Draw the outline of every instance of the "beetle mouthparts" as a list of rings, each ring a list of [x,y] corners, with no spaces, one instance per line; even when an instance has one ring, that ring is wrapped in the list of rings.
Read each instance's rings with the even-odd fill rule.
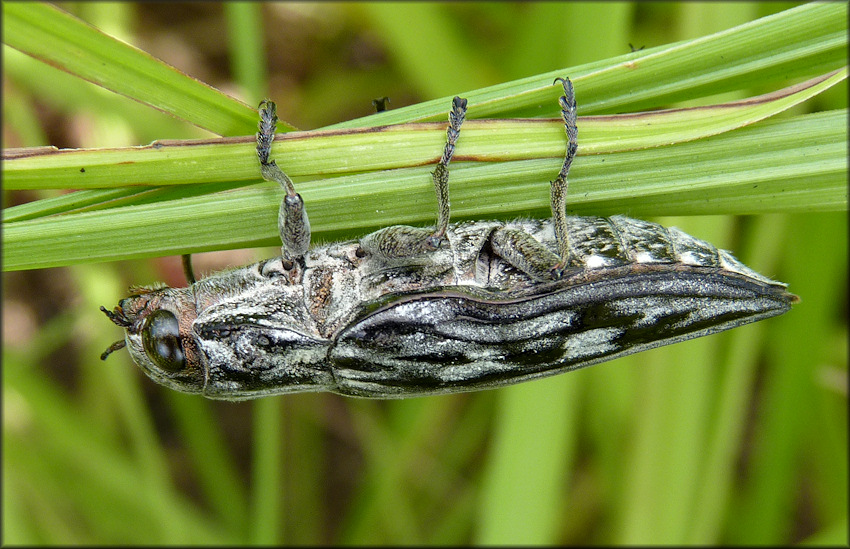
[[[100,356],[101,360],[105,361],[110,354],[115,351],[125,347],[127,342],[124,340],[119,340],[110,345]]]

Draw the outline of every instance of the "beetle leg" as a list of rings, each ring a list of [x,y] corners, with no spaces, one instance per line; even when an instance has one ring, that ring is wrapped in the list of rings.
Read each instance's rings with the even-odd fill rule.
[[[264,100],[258,105],[261,119],[258,125],[260,130],[257,134],[257,152],[260,162],[262,175],[265,180],[278,182],[284,189],[286,193],[279,210],[278,223],[282,244],[282,255],[285,260],[292,261],[300,259],[308,250],[310,243],[310,226],[303,200],[295,190],[292,181],[276,164],[274,160],[269,161],[270,150],[274,137],[277,120],[275,103],[269,100]]]
[[[568,184],[567,175],[577,148],[576,106],[572,85],[569,79],[558,79],[563,83],[565,95],[560,98],[561,112],[565,125],[568,141],[564,163],[556,179],[551,182],[551,204],[553,223],[558,249],[557,255],[533,237],[520,229],[508,227],[501,227],[493,231],[490,240],[493,251],[511,265],[538,280],[556,279],[561,278],[569,262],[569,246],[567,222],[565,207]]]
[[[438,219],[435,232],[430,236],[431,244],[437,247],[444,240],[450,217],[449,182],[449,173],[448,166],[454,153],[456,142],[459,136],[460,129],[465,117],[467,106],[467,99],[455,97],[452,104],[452,109],[449,114],[450,125],[447,129],[447,139],[443,154],[435,170],[432,175],[438,202]]]
[[[184,274],[190,286],[196,282],[196,280],[192,263],[191,254],[183,254],[181,257]]]
[[[556,238],[558,246],[560,261],[552,269],[552,278],[560,278],[569,262],[569,247],[566,212],[566,199],[568,187],[568,182],[567,178],[572,161],[576,154],[578,129],[577,128],[576,102],[572,83],[568,78],[557,78],[555,82],[561,81],[564,89],[564,96],[559,97],[559,102],[568,140],[565,157],[561,170],[555,180],[551,182],[551,207]]]
[[[490,242],[493,252],[511,265],[535,279],[543,281],[551,279],[553,270],[559,263],[559,257],[526,231],[516,228],[502,226],[494,230],[490,237]]]
[[[446,142],[442,156],[432,176],[438,203],[438,218],[434,231],[427,229],[401,225],[388,227],[365,236],[360,242],[361,248],[368,253],[375,254],[387,260],[404,261],[409,258],[439,249],[446,241],[446,233],[450,218],[449,183],[449,173],[448,166],[454,153],[455,147],[467,108],[467,99],[455,97],[452,103],[452,109],[449,114],[449,123]]]

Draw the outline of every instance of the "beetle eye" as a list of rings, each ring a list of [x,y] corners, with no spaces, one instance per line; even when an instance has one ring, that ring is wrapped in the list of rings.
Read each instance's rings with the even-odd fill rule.
[[[185,358],[179,335],[179,327],[177,319],[170,311],[158,310],[148,316],[141,334],[144,349],[149,358],[160,367],[169,372],[177,372],[185,367]]]

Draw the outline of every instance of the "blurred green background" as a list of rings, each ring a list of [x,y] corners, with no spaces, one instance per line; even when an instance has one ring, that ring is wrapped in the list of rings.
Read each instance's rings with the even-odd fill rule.
[[[293,395],[234,405],[179,394],[152,384],[121,351],[104,364],[97,356],[121,334],[97,309],[117,303],[131,284],[183,284],[179,257],[3,273],[3,543],[8,544],[247,544],[391,543],[418,544],[714,544],[847,543],[847,215],[839,213],[660,219],[728,250],[757,270],[787,283],[803,302],[783,317],[548,379],[493,391],[388,402],[357,400],[326,394]],[[280,118],[304,130],[370,114],[372,99],[388,95],[394,108],[562,68],[719,31],[792,7],[785,3],[496,3],[256,4],[246,3],[62,3],[62,8],[252,106],[265,96],[275,98]],[[3,146],[120,147],[210,134],[25,57],[3,65]],[[275,249],[196,254],[196,271],[204,272],[272,256]],[[846,84],[796,108],[795,113],[847,107]],[[4,207],[49,196],[51,192],[3,192]],[[773,87],[723,96],[717,101],[769,92]]]

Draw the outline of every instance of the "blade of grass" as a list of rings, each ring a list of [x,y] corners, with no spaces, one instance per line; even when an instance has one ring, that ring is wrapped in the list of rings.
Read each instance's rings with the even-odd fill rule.
[[[785,367],[765,371],[760,402],[760,412],[757,417],[748,462],[749,466],[743,473],[743,487],[733,504],[728,519],[728,542],[733,543],[758,543],[767,544],[793,541],[792,523],[786,518],[793,515],[799,492],[807,482],[796,463],[808,456],[808,437],[816,424],[816,411],[813,405],[822,389],[816,383],[816,367],[823,362],[823,351],[828,348],[826,325],[841,312],[844,305],[835,293],[837,288],[846,288],[846,214],[795,217],[786,245],[796,253],[784,261],[785,280],[802,296],[805,305],[796,309],[795,314],[776,319],[777,328],[767,346],[768,355],[782,356]],[[806,235],[820,235],[813,240]]]
[[[98,118],[107,113],[131,126],[137,140],[126,144],[149,143],[164,136],[179,138],[200,138],[209,136],[208,132],[196,126],[190,126],[183,121],[129,97],[113,93],[86,80],[29,56],[3,43],[2,50],[4,76],[38,99],[39,103],[73,117]],[[91,141],[91,146],[111,147],[117,144],[106,140],[106,136],[99,136],[97,140]],[[31,139],[23,142],[31,146],[47,144],[45,139]],[[40,123],[36,122],[28,127],[41,128]],[[4,110],[8,98],[4,97]]]
[[[558,512],[565,507],[561,500],[566,493],[563,487],[574,466],[572,459],[576,438],[577,403],[583,378],[579,376],[560,376],[506,388],[501,395],[501,405],[498,410],[497,428],[488,467],[484,472],[480,509],[481,523],[475,533],[475,542],[479,544],[556,544],[560,538],[563,520]]]
[[[31,56],[116,92],[146,103],[153,107],[176,116],[219,135],[241,135],[252,133],[256,127],[256,110],[185,74],[140,50],[103,33],[94,27],[50,4],[30,2],[3,2],[3,39],[5,43]]]
[[[266,399],[253,404],[253,427],[252,484],[250,508],[249,538],[251,543],[260,545],[277,544],[284,533],[282,524],[279,519],[281,508],[280,504],[283,485],[283,475],[281,463],[281,436],[282,418],[281,413],[283,401],[279,399]]]
[[[246,538],[247,517],[249,512],[248,502],[235,461],[229,452],[219,423],[214,413],[214,407],[209,401],[169,391],[167,397],[177,426],[182,434],[182,439],[193,462],[192,469],[196,475],[205,499],[214,512],[216,517],[222,528],[230,532],[235,540],[242,540]]]
[[[465,91],[459,94],[469,100],[471,118],[542,116],[558,116],[557,105],[552,102],[551,84],[554,78],[569,76],[586,97],[578,103],[578,112],[582,115],[632,111],[656,108],[676,102],[757,85],[769,85],[793,78],[810,77],[830,71],[846,64],[847,32],[847,4],[834,2],[817,3],[813,2],[705,37],[647,49],[566,69],[562,69],[482,89]],[[451,100],[451,95],[422,103],[332,125],[327,128],[341,128],[443,119],[445,107]]]
[[[781,211],[832,210],[846,208],[846,112],[840,111],[762,123],[707,139],[671,147],[578,158],[571,176],[570,213],[603,215],[617,213],[636,215],[746,213]],[[251,245],[275,245],[277,238],[276,216],[282,192],[266,184],[218,196],[214,195],[4,224],[4,269],[11,270],[93,261],[183,253]],[[332,187],[323,182],[299,184],[299,191],[309,205],[315,239],[349,237],[392,223],[432,223],[434,196],[427,167],[336,178]],[[548,178],[557,171],[557,159],[478,165],[458,165],[452,172],[453,219],[492,217],[505,220],[520,215],[548,215]],[[222,213],[222,202],[226,202],[226,215]]]
[[[728,512],[734,481],[734,474],[746,424],[747,409],[754,385],[761,352],[764,345],[765,326],[759,323],[740,331],[729,332],[717,360],[722,367],[719,373],[717,401],[707,435],[700,443],[704,457],[703,470],[697,476],[696,497],[692,499],[684,544],[705,545],[721,543],[722,524]],[[753,218],[754,227],[745,234],[746,245],[738,247],[740,259],[751,265],[777,265],[785,240],[784,219],[774,216]]]
[[[589,99],[580,103],[579,112],[584,114],[650,108],[704,93],[719,93],[758,83],[763,84],[826,72],[842,65],[846,55],[846,3],[809,3],[705,38],[640,51],[573,68],[568,75],[584,87]],[[78,62],[93,71],[100,70],[102,52],[119,47],[122,52],[117,59],[131,67],[144,66],[157,79],[137,70],[139,96],[128,94],[203,127],[210,125],[206,118],[223,116],[219,112],[238,112],[238,122],[218,120],[218,135],[250,134],[254,128],[252,109],[213,90],[214,96],[198,90],[199,83],[181,75],[179,82],[172,82],[174,69],[145,55],[130,55],[128,45],[115,41],[104,44],[105,35],[56,8],[27,3],[6,3],[4,7],[4,40],[18,49],[57,64],[76,63],[73,56],[54,59],[62,51],[82,51],[92,58]],[[551,102],[550,84],[555,77],[566,75],[564,69],[466,93],[474,117],[557,115],[557,108]],[[330,126],[334,128],[365,126],[443,119],[447,97]],[[78,44],[65,44],[68,30],[79,36]],[[125,86],[126,74],[120,73],[109,85]],[[84,78],[97,82],[102,77],[79,71]],[[157,87],[163,79],[171,84],[163,89]],[[776,48],[776,37],[781,37],[783,48]],[[54,34],[49,28],[62,29]]]
[[[133,185],[189,184],[222,181],[256,180],[258,171],[254,152],[254,138],[241,137],[218,140],[158,141],[148,146],[122,149],[58,150],[46,148],[5,150],[3,171],[5,187],[9,189],[62,188],[71,185],[78,189]],[[681,143],[725,132],[768,118],[808,99],[847,78],[845,68],[795,86],[746,100],[719,105],[636,114],[586,118],[578,120],[581,131],[580,155],[607,153]],[[436,161],[434,151],[440,151],[445,125],[432,123],[383,127],[377,132],[372,129],[289,133],[277,140],[272,155],[286,160],[285,169],[291,177],[333,175],[420,165]],[[554,120],[469,121],[463,128],[463,140],[454,160],[500,161],[539,158],[556,158],[563,155],[564,141],[562,123]]]
[[[198,196],[232,189],[243,186],[243,184],[225,183],[200,184],[192,188],[192,192],[181,192],[175,196],[174,187],[137,187],[109,189],[95,189],[73,192],[11,207],[4,210],[4,220],[9,222],[36,219],[52,215],[100,210],[125,205],[138,205],[190,196]]]
[[[228,25],[228,41],[230,62],[234,75],[234,79],[245,91],[248,97],[257,103],[267,94],[266,87],[267,78],[263,40],[264,31],[263,26],[262,3],[254,2],[234,2],[222,4],[225,11],[225,20]]]

